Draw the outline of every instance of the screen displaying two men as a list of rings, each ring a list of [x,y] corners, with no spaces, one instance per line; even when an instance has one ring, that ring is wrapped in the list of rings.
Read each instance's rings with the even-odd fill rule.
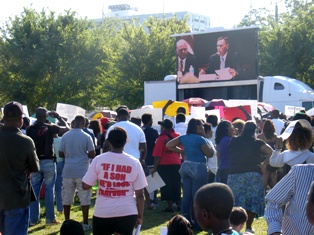
[[[180,83],[192,83],[217,81],[236,80],[246,80],[257,79],[258,73],[258,32],[257,28],[244,28],[240,29],[228,30],[198,34],[176,36],[177,81]]]

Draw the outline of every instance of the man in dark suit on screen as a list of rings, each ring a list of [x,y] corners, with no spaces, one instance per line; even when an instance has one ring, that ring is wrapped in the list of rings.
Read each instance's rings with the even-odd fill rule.
[[[186,73],[190,72],[190,70],[191,68],[194,75],[194,55],[190,54],[188,48],[188,43],[183,39],[181,39],[177,41],[176,45],[177,63],[177,71],[183,72],[182,73],[183,77]]]
[[[208,67],[206,71],[202,70],[201,69],[200,74],[214,74],[216,69],[217,70],[224,69],[229,67],[229,72],[233,79],[235,77],[240,74],[241,68],[240,63],[237,52],[233,52],[229,50],[229,45],[228,38],[226,37],[219,37],[217,40],[217,52],[214,54],[210,56],[209,61]]]

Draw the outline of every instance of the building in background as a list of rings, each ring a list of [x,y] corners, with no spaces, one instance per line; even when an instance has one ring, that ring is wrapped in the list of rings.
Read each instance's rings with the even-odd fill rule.
[[[210,26],[210,17],[186,11],[167,13],[143,14],[138,14],[138,9],[135,7],[131,8],[131,6],[127,4],[118,4],[116,5],[109,5],[108,8],[109,12],[103,12],[103,18],[99,19],[95,19],[95,23],[101,23],[105,18],[110,17],[115,17],[121,19],[125,21],[130,21],[134,20],[136,24],[143,24],[145,20],[147,20],[151,17],[168,19],[174,17],[182,21],[187,14],[188,16],[187,22],[192,32],[202,32],[208,30]]]

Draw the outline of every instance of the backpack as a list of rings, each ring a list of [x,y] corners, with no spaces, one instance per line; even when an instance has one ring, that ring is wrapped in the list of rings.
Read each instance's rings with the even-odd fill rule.
[[[47,124],[43,123],[35,123],[27,128],[26,132],[26,136],[27,135],[32,138],[35,144],[36,150],[37,155],[40,160],[43,159],[54,159],[53,148],[52,149],[53,140],[53,136],[49,134],[49,128]]]

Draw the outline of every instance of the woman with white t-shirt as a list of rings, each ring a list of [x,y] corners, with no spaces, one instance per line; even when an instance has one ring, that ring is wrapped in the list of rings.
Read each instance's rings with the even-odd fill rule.
[[[93,235],[101,234],[102,235],[120,234],[131,235],[134,227],[142,224],[144,203],[144,189],[147,185],[145,174],[139,161],[130,155],[126,154],[123,150],[127,140],[127,133],[122,127],[116,127],[109,132],[108,139],[112,150],[95,157],[83,179],[83,189],[89,189],[98,182],[98,188],[97,195],[93,218]]]
[[[269,164],[274,167],[283,167],[286,163],[290,168],[297,164],[301,164],[314,163],[314,153],[309,150],[313,145],[314,139],[313,129],[311,125],[308,121],[304,119],[299,119],[301,120],[296,120],[291,122],[285,130],[283,134],[279,136],[276,140],[276,148],[273,152],[269,160]],[[286,143],[287,150],[280,152],[284,144],[284,140],[286,140],[285,145]]]

